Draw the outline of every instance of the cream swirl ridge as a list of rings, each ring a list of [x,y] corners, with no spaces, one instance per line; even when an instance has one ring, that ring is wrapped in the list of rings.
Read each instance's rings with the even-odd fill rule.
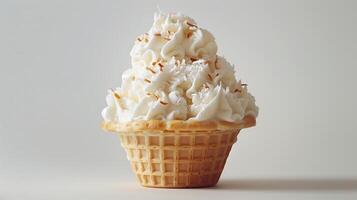
[[[217,52],[217,46],[213,35],[206,30],[197,26],[194,20],[181,14],[170,14],[166,15],[159,13],[161,14],[155,14],[153,27],[146,33],[138,37],[136,42],[130,53],[133,67],[143,68],[149,65],[153,62],[157,60],[169,61],[173,57],[178,60],[201,59],[212,61],[214,60]]]

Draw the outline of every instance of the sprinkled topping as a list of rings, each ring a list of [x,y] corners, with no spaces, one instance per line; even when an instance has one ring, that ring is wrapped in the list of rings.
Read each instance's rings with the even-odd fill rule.
[[[122,98],[118,95],[120,94],[118,94],[114,91],[115,90],[111,88],[110,90],[111,90],[114,96],[117,100],[120,100]]]
[[[161,73],[162,72],[164,67],[165,66],[161,63],[158,63],[158,64],[160,68]]]
[[[155,97],[158,101],[159,97],[154,94],[148,92],[147,94],[146,92],[146,95]]]
[[[143,34],[138,37],[137,36],[137,41],[142,42],[142,41],[146,42],[150,41],[148,39],[148,34],[146,33],[144,34]]]
[[[198,28],[198,26],[189,22],[190,21],[186,21],[186,24],[192,27]]]
[[[150,83],[151,83],[151,81],[147,79],[144,79],[145,82]]]
[[[154,67],[156,64],[159,65],[161,73],[163,70],[164,66],[161,62],[160,64],[160,61],[156,61],[152,63]]]
[[[168,103],[166,102],[161,101],[159,102],[163,105],[168,105]]]
[[[150,71],[151,73],[156,74],[156,72],[152,69],[150,67],[146,67],[146,70]]]
[[[187,33],[186,37],[189,38],[194,34],[192,32],[188,32],[190,33]]]
[[[119,100],[121,97],[116,93],[114,93],[115,98],[117,98]]]
[[[190,58],[191,61],[194,62],[198,60],[199,59],[194,58]]]
[[[171,36],[173,33],[172,31],[168,30],[167,29],[167,33],[165,35]]]
[[[234,92],[241,92],[241,90],[237,88],[237,89],[234,90]]]
[[[154,98],[159,99],[159,97],[154,94],[153,94],[149,92],[147,93],[146,94],[146,95],[156,97]]]

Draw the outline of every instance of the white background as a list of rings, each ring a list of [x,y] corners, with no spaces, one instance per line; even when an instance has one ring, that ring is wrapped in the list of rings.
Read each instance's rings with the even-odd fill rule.
[[[155,199],[210,198],[254,199],[258,197],[281,199],[357,199],[357,194],[357,123],[355,115],[357,111],[356,79],[357,55],[357,1],[203,1],[89,1],[1,0],[0,8],[0,199],[120,199],[125,197]],[[260,111],[256,127],[242,131],[231,153],[219,185],[209,189],[180,190],[145,189],[139,186],[136,182],[117,137],[103,132],[100,128],[101,118],[100,113],[105,104],[106,88],[120,86],[121,73],[130,66],[129,53],[136,37],[150,28],[157,5],[165,12],[180,11],[194,18],[200,25],[215,34],[220,54],[236,65],[238,78],[249,84],[249,89],[256,98]]]

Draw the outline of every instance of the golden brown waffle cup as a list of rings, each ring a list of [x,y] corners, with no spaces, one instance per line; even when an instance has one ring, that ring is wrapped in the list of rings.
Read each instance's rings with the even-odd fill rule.
[[[141,185],[148,187],[171,188],[181,188],[204,187],[214,186],[218,181],[222,172],[231,149],[232,145],[236,142],[238,133],[241,129],[251,127],[255,125],[255,117],[246,116],[240,123],[233,123],[221,121],[206,121],[202,122],[192,121],[181,121],[177,120],[169,121],[152,120],[148,121],[139,121],[123,123],[104,122],[102,126],[104,130],[111,132],[118,133],[123,147],[127,153],[127,157],[131,164],[132,169]]]

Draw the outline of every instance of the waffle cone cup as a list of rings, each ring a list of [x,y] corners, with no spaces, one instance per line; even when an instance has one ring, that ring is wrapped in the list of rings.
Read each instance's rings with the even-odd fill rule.
[[[237,136],[241,129],[253,126],[255,125],[255,117],[246,116],[240,123],[233,123],[221,121],[210,121],[196,122],[175,120],[171,121],[166,121],[154,120],[123,123],[104,122],[102,126],[104,130],[118,134],[123,148],[125,149],[133,171],[142,186],[148,187],[171,188],[180,188],[207,187],[216,185],[224,168],[228,156],[232,146],[237,141]]]

